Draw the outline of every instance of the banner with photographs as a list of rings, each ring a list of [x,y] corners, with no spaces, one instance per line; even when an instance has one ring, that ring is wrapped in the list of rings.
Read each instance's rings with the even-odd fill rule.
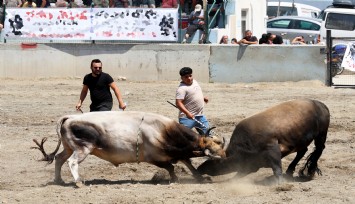
[[[6,10],[6,15],[4,29],[4,37],[7,39],[29,39],[34,40],[38,39],[55,40],[122,40],[147,41],[178,41],[177,33],[178,29],[178,9],[169,9],[131,8],[73,8],[69,9],[65,8],[10,8]]]
[[[352,42],[348,43],[348,44],[344,54],[343,60],[341,66],[351,71],[355,72],[355,42]]]

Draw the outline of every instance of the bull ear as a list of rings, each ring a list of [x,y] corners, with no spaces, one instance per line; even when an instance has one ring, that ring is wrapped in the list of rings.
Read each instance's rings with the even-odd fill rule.
[[[195,127],[195,128],[201,137],[202,136],[206,136],[204,132],[201,128]]]
[[[201,151],[193,151],[193,154],[198,157],[204,156],[205,154]]]

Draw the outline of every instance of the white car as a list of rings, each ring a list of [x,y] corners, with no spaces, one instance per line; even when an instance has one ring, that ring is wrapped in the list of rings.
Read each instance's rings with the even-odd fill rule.
[[[267,32],[270,33],[282,36],[284,40],[288,40],[292,41],[295,37],[300,36],[304,37],[305,42],[310,43],[314,43],[320,33],[321,23],[320,19],[302,17],[294,16],[282,16],[271,19],[267,21]]]
[[[323,14],[322,16],[321,33],[321,41],[324,42],[326,41],[326,31],[329,30],[331,31],[331,35],[332,37],[341,38],[351,38],[355,39],[355,9],[351,8],[330,7],[330,8],[325,9]],[[334,44],[337,42],[341,42],[343,41],[339,39],[332,43]]]

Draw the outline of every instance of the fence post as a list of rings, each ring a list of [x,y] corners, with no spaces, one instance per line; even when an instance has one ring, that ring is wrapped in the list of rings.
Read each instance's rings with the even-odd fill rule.
[[[332,43],[331,30],[327,30],[326,33],[326,45],[327,61],[327,72],[326,79],[327,77],[326,84],[327,86],[331,86],[333,84],[332,82],[331,65],[332,55],[331,57],[332,47]]]

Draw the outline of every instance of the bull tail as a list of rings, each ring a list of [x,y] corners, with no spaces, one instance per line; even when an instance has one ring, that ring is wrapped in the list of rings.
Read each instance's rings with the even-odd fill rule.
[[[49,154],[46,153],[44,149],[44,144],[47,140],[47,137],[42,138],[42,140],[40,144],[36,139],[33,139],[33,140],[37,146],[38,147],[31,147],[31,149],[37,149],[41,151],[44,157],[39,161],[47,161],[49,165],[50,164],[54,161],[56,155],[60,147],[61,143],[61,134],[60,130],[62,125],[69,117],[70,116],[65,116],[58,120],[56,131],[58,136],[58,141],[56,149],[51,153]]]
[[[313,177],[316,172],[318,175],[322,175],[321,171],[318,167],[317,163],[325,147],[325,144],[327,136],[328,129],[330,121],[330,117],[329,110],[324,104],[318,101],[316,101],[314,102],[317,107],[318,112],[317,110],[319,121],[318,119],[319,132],[317,136],[314,139],[315,148],[313,152],[308,156],[306,160],[307,160],[303,168],[299,171],[299,175],[301,176],[305,176],[305,170],[307,169],[307,176],[311,178]]]

